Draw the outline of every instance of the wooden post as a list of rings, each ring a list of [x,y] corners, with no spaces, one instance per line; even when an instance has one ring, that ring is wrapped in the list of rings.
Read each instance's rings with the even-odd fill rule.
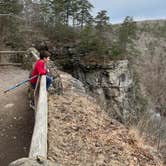
[[[45,75],[41,77],[40,83],[39,96],[38,100],[36,113],[35,118],[35,124],[32,138],[29,155],[30,158],[38,156],[43,156],[41,157],[47,158],[47,114],[48,110],[47,99],[46,82],[46,77]]]

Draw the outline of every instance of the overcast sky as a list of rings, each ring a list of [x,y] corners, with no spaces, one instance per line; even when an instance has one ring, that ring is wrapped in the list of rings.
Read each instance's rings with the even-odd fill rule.
[[[166,19],[166,0],[88,0],[93,4],[94,8],[92,11],[92,12],[95,16],[97,12],[101,10],[107,10],[110,17],[110,22],[113,23],[122,22],[126,16],[133,16],[134,20],[156,19]]]

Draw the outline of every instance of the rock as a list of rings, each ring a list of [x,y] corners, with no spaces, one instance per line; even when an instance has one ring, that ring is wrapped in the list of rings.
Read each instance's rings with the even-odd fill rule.
[[[32,158],[34,159],[26,158],[22,158],[15,161],[9,164],[9,166],[59,166],[59,164],[57,164],[48,160],[44,159],[41,157],[37,157],[36,159]]]
[[[15,105],[12,103],[8,103],[10,104],[7,104],[3,107],[6,108],[11,108]]]
[[[34,64],[39,57],[39,52],[33,47],[32,47],[28,49],[26,53],[23,57],[22,67],[25,69],[32,70]]]
[[[131,104],[132,104],[131,100],[132,92],[131,90],[133,85],[133,82],[130,69],[129,70],[129,65],[127,60],[120,60],[122,61],[118,61],[114,62],[112,61],[106,64],[99,64],[101,65],[91,64],[81,64],[83,63],[78,64],[74,67],[73,68],[73,76],[81,81],[85,86],[88,93],[89,94],[97,99],[99,104],[110,114],[110,116],[115,118],[121,121],[122,122],[126,122],[130,117],[129,116],[134,114],[134,110],[130,108],[132,108]]]

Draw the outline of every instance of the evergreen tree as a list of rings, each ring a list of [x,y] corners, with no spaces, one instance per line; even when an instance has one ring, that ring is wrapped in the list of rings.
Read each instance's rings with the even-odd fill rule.
[[[127,45],[128,43],[132,43],[132,39],[136,37],[136,23],[134,22],[132,17],[128,16],[127,16],[124,21],[120,28],[119,35],[119,40],[120,52],[124,54],[126,54],[127,50]]]
[[[97,16],[95,18],[96,28],[100,30],[100,31],[104,30],[104,28],[108,25],[109,21],[109,16],[107,16],[107,11],[103,10],[99,12],[98,12]]]
[[[32,20],[33,8],[33,4],[32,0],[24,0],[23,3],[24,8],[23,9],[23,15],[26,21],[27,26],[29,24],[31,24]]]
[[[94,53],[99,56],[105,55],[108,49],[106,41],[101,38],[100,35],[99,36],[96,30],[95,30],[93,26],[88,26],[84,27],[80,34],[80,38],[79,49],[82,54],[89,54]]]
[[[72,1],[66,0],[64,0],[64,23],[67,25],[69,25],[69,18],[71,14],[71,4],[70,6],[71,2]]]
[[[73,27],[75,27],[77,19],[77,17],[79,10],[79,0],[71,0],[71,11],[72,23]]]
[[[84,25],[92,23],[93,19],[92,15],[90,13],[91,8],[93,7],[91,3],[88,2],[88,0],[46,0],[40,0],[41,8],[41,12],[43,16],[44,17],[49,15],[49,20],[47,19],[43,19],[52,23],[57,24],[59,23],[64,24],[69,26],[69,25],[72,21],[73,26],[77,25],[81,25],[82,28]]]
[[[49,25],[51,23],[53,26],[55,23],[55,16],[53,14],[52,7],[51,3],[53,3],[49,0],[40,0],[39,2],[40,8],[40,12],[39,16],[40,14],[40,19],[43,24],[45,25]]]
[[[91,19],[92,21],[92,14],[91,16],[90,11],[93,7],[93,5],[87,0],[81,0],[77,3],[79,3],[79,11],[77,13],[77,20],[79,24],[81,27],[82,29],[83,27],[83,26],[87,24]]]
[[[52,12],[54,19],[55,23],[64,23],[65,22],[64,17],[64,0],[49,0],[51,9],[49,10]]]

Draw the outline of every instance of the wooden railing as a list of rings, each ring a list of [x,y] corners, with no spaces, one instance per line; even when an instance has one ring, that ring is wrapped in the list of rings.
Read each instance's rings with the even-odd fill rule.
[[[39,93],[37,92],[35,96],[37,104],[36,102],[35,122],[34,129],[31,142],[30,150],[29,154],[29,158],[35,157],[37,156],[41,156],[45,158],[47,158],[47,114],[48,110],[47,99],[46,82],[46,76],[43,75],[39,81],[39,83],[37,87],[38,89],[39,87]],[[37,89],[35,90],[38,91]]]
[[[0,64],[1,66],[8,65],[12,65],[21,66],[21,64],[23,60],[23,55],[27,52],[25,51],[0,51]]]

